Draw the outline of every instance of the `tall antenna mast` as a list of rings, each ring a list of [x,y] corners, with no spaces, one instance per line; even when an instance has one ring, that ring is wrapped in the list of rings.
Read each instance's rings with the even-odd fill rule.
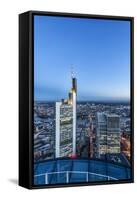
[[[74,76],[74,67],[75,66],[71,65],[71,77],[73,80]]]

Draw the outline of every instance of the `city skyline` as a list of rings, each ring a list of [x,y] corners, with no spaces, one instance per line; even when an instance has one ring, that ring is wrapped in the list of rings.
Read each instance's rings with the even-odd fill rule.
[[[78,80],[78,101],[123,101],[130,99],[130,21],[91,19],[80,19],[60,17],[34,16],[34,100],[58,101],[59,99],[66,98],[67,91],[70,86],[71,72],[71,64],[73,64],[75,73]]]

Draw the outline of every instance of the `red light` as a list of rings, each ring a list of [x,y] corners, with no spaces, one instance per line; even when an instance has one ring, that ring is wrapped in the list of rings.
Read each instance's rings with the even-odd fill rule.
[[[73,159],[77,158],[77,156],[78,155],[74,154],[69,157]]]

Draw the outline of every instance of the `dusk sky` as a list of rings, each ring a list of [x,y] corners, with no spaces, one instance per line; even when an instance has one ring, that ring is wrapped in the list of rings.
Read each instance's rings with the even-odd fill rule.
[[[71,65],[73,65],[75,75],[77,79],[78,94],[78,100],[89,100],[93,101],[100,100],[128,100],[130,96],[130,21],[111,20],[91,19],[71,18],[47,16],[35,16],[34,19],[34,100],[47,100],[58,101],[63,98],[67,98],[68,93],[71,87]]]

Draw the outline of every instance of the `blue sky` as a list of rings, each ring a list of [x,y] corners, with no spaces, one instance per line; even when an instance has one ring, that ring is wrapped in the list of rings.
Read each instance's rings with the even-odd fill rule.
[[[71,65],[73,65],[75,75],[77,79],[78,89],[78,100],[127,100],[130,96],[130,22],[128,21],[111,20],[91,19],[67,18],[63,17],[43,16],[35,16],[34,19],[34,100],[59,100],[63,98],[67,98],[67,94],[71,87]]]

